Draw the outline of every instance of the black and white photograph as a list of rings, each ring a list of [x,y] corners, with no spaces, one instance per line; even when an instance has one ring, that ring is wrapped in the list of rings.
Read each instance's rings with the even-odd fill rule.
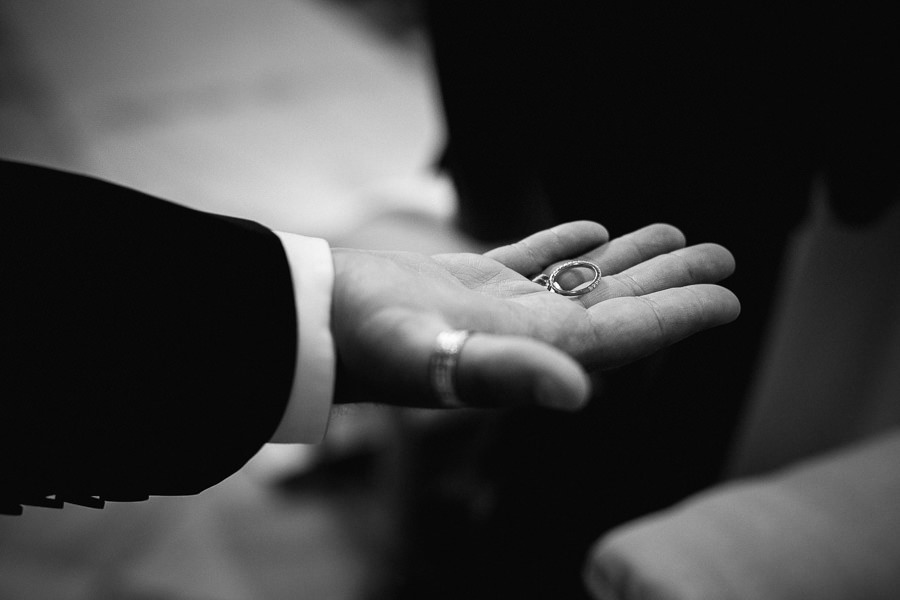
[[[900,36],[889,6],[714,3],[394,0],[0,0],[0,600],[900,600],[900,107]]]

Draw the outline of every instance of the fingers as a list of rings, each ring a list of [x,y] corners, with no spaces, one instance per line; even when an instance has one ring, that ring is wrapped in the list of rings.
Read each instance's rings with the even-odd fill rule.
[[[614,239],[609,243],[586,255],[587,259],[596,262],[601,268],[604,273],[613,274],[648,260],[658,255],[685,247],[686,241],[684,235],[680,230],[671,225],[658,223],[650,225]]]
[[[666,289],[641,296],[617,297],[588,309],[595,338],[588,344],[589,350],[584,360],[588,365],[599,365],[605,368],[619,365],[635,360],[701,331],[733,321],[740,314],[740,304],[736,296],[727,289],[716,285],[701,284]]]
[[[570,256],[559,259],[556,263],[545,265],[543,271],[548,272],[566,260],[570,260],[575,258],[592,261],[599,266],[604,276],[613,275],[662,254],[680,249],[685,246],[685,238],[682,232],[675,227],[667,224],[653,224],[616,238],[579,256]],[[570,271],[559,278],[559,283],[567,289],[571,289],[587,280],[590,275],[587,271]]]
[[[577,221],[560,225],[534,234],[516,243],[500,247],[485,253],[486,256],[525,276],[537,275],[550,264],[567,259],[606,243],[610,237],[604,226],[588,221]]]
[[[686,242],[683,233],[672,225],[659,223],[649,225],[630,233],[617,237],[605,244],[591,249],[578,256],[571,255],[559,258],[558,262],[578,258],[592,261],[599,265],[604,274],[614,274],[664,253],[673,251],[684,247]],[[547,271],[557,265],[547,263],[542,269]]]
[[[494,335],[479,333],[471,336],[460,353],[457,374],[457,388],[460,399],[465,405],[484,407],[535,405],[564,410],[577,410],[586,403],[590,395],[590,381],[580,365],[572,358],[554,347],[526,337]]]
[[[625,270],[612,278],[623,287],[623,295],[637,295],[657,292],[668,288],[700,283],[714,283],[724,279],[733,273],[735,266],[733,255],[725,248],[716,244],[707,243],[689,247],[657,256],[645,262]]]
[[[519,242],[489,251],[484,255],[527,277],[551,270],[563,262],[578,258],[592,261],[597,264],[605,275],[615,274],[662,254],[680,249],[685,246],[685,238],[680,230],[668,224],[653,224],[609,241],[608,231],[599,224],[588,221],[578,221],[565,224],[533,234]],[[561,276],[560,283],[569,289],[584,281],[589,273],[574,271]]]
[[[657,292],[671,288],[699,284],[717,283],[731,275],[736,267],[733,255],[725,248],[716,244],[700,244],[659,255],[613,275],[605,275],[596,289],[581,298],[583,305],[589,307],[608,299],[626,296],[640,296]]]

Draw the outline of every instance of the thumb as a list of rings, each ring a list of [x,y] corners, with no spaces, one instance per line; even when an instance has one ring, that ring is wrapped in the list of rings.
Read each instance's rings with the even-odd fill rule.
[[[460,401],[469,406],[484,407],[534,405],[563,410],[576,410],[583,407],[590,395],[590,379],[577,361],[553,346],[527,337],[473,333],[462,348],[458,361],[456,384]]]

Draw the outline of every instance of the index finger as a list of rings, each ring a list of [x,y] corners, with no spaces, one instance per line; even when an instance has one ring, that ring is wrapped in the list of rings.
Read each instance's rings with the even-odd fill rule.
[[[491,250],[484,255],[525,276],[536,275],[552,263],[592,250],[608,241],[609,235],[606,229],[598,223],[589,221],[577,221],[562,224],[533,234],[518,242]]]

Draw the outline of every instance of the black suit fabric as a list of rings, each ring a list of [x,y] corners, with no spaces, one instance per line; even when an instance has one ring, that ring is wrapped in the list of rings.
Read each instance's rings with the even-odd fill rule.
[[[292,383],[296,346],[296,313],[288,263],[279,239],[270,230],[251,222],[199,212],[96,179],[18,163],[1,162],[2,209],[0,220],[0,267],[2,271],[2,343],[0,443],[0,501],[7,512],[17,512],[19,503],[47,503],[48,494],[63,499],[135,500],[151,495],[195,494],[237,471],[271,436],[285,407]]]

